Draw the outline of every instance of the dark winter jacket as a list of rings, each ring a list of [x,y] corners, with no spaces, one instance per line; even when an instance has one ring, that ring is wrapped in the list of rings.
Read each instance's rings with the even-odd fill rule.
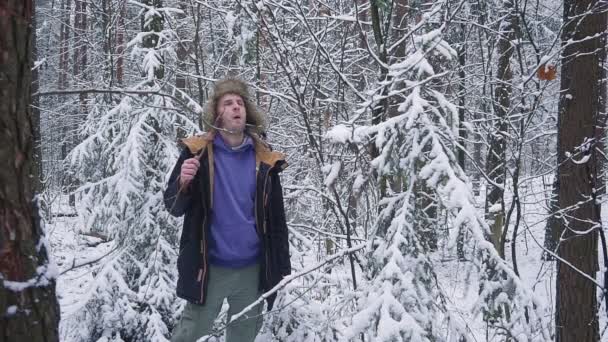
[[[212,133],[181,140],[184,148],[173,170],[164,195],[165,206],[171,214],[178,217],[185,214],[177,264],[178,271],[177,296],[196,304],[205,304],[209,262],[208,239],[210,232],[210,220],[213,207],[213,174],[214,176]],[[271,289],[285,276],[291,273],[288,237],[280,179],[279,174],[287,165],[283,154],[272,151],[256,137],[255,141],[256,163],[256,186],[255,205],[256,225],[262,246],[260,261],[261,267],[259,289],[265,292]],[[182,164],[185,160],[195,156],[200,159],[200,167],[197,173],[186,189],[179,189],[179,177]],[[276,296],[273,295],[267,299],[270,309]]]

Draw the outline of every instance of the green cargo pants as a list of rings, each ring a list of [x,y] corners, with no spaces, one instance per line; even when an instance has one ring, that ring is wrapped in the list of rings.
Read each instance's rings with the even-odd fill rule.
[[[227,268],[210,265],[206,300],[204,305],[187,303],[178,324],[173,331],[171,342],[195,342],[199,338],[210,333],[214,322],[221,309],[225,297],[229,303],[228,320],[260,297],[261,293],[258,289],[260,267],[258,263],[252,266],[237,269]],[[253,342],[261,326],[262,320],[261,316],[262,304],[260,304],[226,327],[226,342]]]

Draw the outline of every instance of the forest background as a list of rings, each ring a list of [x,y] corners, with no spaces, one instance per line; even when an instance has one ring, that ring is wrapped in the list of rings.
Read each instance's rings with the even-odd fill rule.
[[[260,341],[608,341],[605,272],[607,261],[601,211],[606,202],[604,184],[606,5],[603,1],[460,0],[216,1],[190,0],[38,0],[33,8],[32,119],[36,143],[33,147],[36,202],[44,233],[36,247],[40,260],[31,282],[1,278],[3,289],[17,293],[56,284],[61,314],[58,335],[62,341],[167,341],[185,303],[175,296],[176,263],[181,222],[166,212],[161,196],[179,151],[177,141],[203,129],[202,110],[214,81],[230,75],[248,81],[255,95],[252,100],[266,113],[268,142],[286,155],[290,165],[282,174],[294,274],[281,283],[277,305],[265,315]],[[26,315],[26,308],[7,304],[2,324]],[[224,309],[209,340],[220,340],[226,324]]]

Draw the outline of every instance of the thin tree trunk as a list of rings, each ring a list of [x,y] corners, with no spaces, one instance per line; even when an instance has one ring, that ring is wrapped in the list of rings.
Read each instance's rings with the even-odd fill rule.
[[[489,239],[497,250],[501,258],[505,258],[505,235],[508,225],[505,221],[504,190],[506,172],[506,150],[509,113],[511,107],[512,81],[511,58],[515,50],[512,41],[515,37],[516,13],[515,4],[510,0],[505,0],[502,4],[500,11],[503,18],[499,28],[499,35],[496,49],[498,53],[496,83],[493,96],[493,110],[495,117],[495,125],[490,137],[490,144],[486,160],[486,172],[490,181],[487,186],[486,193],[485,214],[491,229]],[[501,305],[489,310],[484,310],[484,320],[493,325],[497,322],[498,317],[504,317],[508,322],[510,315],[509,305]],[[500,279],[507,280],[504,272],[494,268],[491,264],[487,266],[489,270],[488,278],[496,280]],[[494,290],[491,295],[495,301],[501,290]]]
[[[104,76],[108,78],[104,80],[104,84],[106,81],[109,87],[113,86],[115,77],[114,62],[112,53],[113,49],[113,39],[110,28],[111,22],[111,17],[113,10],[111,0],[102,0],[101,7],[102,13],[96,13],[101,16],[101,26],[106,33],[103,40],[103,50],[106,60],[104,64]],[[112,103],[111,94],[104,94],[104,102],[108,103]]]
[[[376,44],[378,51],[378,58],[385,64],[387,64],[388,60],[385,41],[381,26],[381,21],[380,9],[376,1],[370,1],[370,15],[372,23],[372,27]],[[372,125],[377,125],[385,120],[388,107],[388,102],[386,98],[381,100],[372,111],[372,116],[371,121]],[[385,176],[378,176],[379,194],[379,198],[384,198],[387,194],[387,181]],[[380,152],[376,145],[372,143],[369,146],[370,154],[372,159],[378,157]],[[378,234],[382,236],[385,234],[388,228],[388,222],[379,222]],[[379,79],[381,81],[385,81],[388,74],[388,69],[384,67],[381,67]],[[387,91],[386,86],[382,91],[381,96],[386,95]]]
[[[459,103],[458,114],[459,121],[458,126],[458,134],[459,132],[458,140],[462,148],[457,150],[458,163],[464,172],[465,170],[465,154],[464,149],[467,137],[467,132],[464,125],[465,119],[466,93],[466,76],[465,72],[466,58],[466,38],[465,31],[466,27],[464,24],[460,26],[460,33],[461,45],[458,50],[458,61],[459,65],[458,74],[458,105]]]
[[[40,108],[40,98],[37,96],[32,99],[32,130],[34,141],[33,151],[34,153],[33,161],[34,161],[32,173],[39,176],[32,179],[35,192],[39,194],[43,192],[44,185],[42,181],[44,178],[43,169],[42,154]],[[34,29],[32,32],[32,60],[37,62],[38,52],[36,41],[36,31],[38,28],[37,21],[34,16],[32,19]],[[32,69],[32,77],[31,92],[36,93],[39,91],[40,85],[39,71],[41,66]]]
[[[486,199],[486,216],[490,224],[492,242],[503,259],[505,256],[505,249],[502,237],[505,226],[504,194],[506,147],[506,137],[508,126],[508,113],[511,107],[512,81],[511,58],[514,52],[514,48],[511,42],[514,37],[515,11],[513,2],[504,0],[502,12],[506,16],[500,27],[497,49],[498,56],[497,81],[494,97],[494,113],[496,117],[495,129],[490,139],[490,145],[487,157],[487,175],[494,184],[488,184],[488,193]]]
[[[354,0],[357,6],[356,7],[358,11],[357,15],[358,19],[361,23],[361,29],[359,32],[359,39],[357,40],[359,49],[363,50],[366,49],[367,44],[366,25],[362,23],[368,22],[368,11],[361,8],[367,3],[367,0]],[[355,74],[357,74],[356,81],[357,90],[362,91],[366,86],[366,79],[364,74],[359,66],[355,66],[357,67]]]
[[[80,1],[80,10],[79,14],[80,18],[79,25],[79,31],[80,39],[79,46],[76,48],[79,50],[78,57],[80,57],[73,62],[78,65],[79,71],[81,77],[79,78],[84,81],[88,78],[86,73],[88,65],[88,45],[86,40],[87,38],[88,14],[87,13],[87,2],[83,1]],[[86,92],[79,95],[80,109],[81,115],[86,115],[87,111],[87,103],[88,101]]]
[[[198,76],[202,76],[205,74],[204,67],[204,60],[202,60],[203,50],[201,46],[201,37],[199,33],[202,21],[201,5],[198,2],[196,6],[195,23],[195,32],[193,46],[195,54],[195,58],[194,63],[196,73]],[[207,97],[206,90],[203,84],[201,77],[197,77],[197,81],[198,99],[200,104],[205,103]],[[199,128],[202,130],[205,126],[202,116],[199,116]],[[215,56],[215,53],[212,54]]]
[[[117,25],[116,30],[116,71],[116,81],[119,86],[123,86],[124,76],[124,62],[125,40],[126,29],[125,22],[127,13],[126,10],[126,1],[120,3],[120,7],[118,11]]]
[[[466,97],[465,72],[466,56],[465,29],[466,27],[463,23],[460,27],[460,35],[461,45],[458,50],[458,54],[459,70],[458,74],[459,78],[458,89],[458,96],[459,106],[458,111],[459,123],[458,132],[459,134],[458,139],[461,146],[457,151],[458,163],[464,172],[466,170],[465,165],[465,155],[464,150],[467,136],[465,126],[464,128]],[[457,253],[458,259],[462,261],[466,260],[464,248],[465,242],[465,236],[466,232],[464,228],[461,228],[458,233],[457,242]]]
[[[63,0],[61,8],[61,16],[60,39],[59,43],[60,47],[59,58],[59,68],[58,89],[64,89],[68,86],[67,77],[69,57],[68,50],[69,52],[70,29],[71,25],[70,22],[71,0]]]
[[[381,20],[380,9],[375,1],[370,1],[370,15],[372,22],[372,28],[374,33],[374,37],[378,51],[378,56],[381,61],[386,64],[388,60],[385,42],[380,20]],[[380,101],[380,102],[372,112],[372,124],[375,125],[381,123],[385,119],[388,103],[385,99]],[[382,67],[381,70],[379,79],[383,82],[386,78],[388,73],[387,69]],[[372,151],[372,158],[378,157],[379,152],[373,143],[371,147]],[[386,89],[383,89],[382,95],[386,95]],[[387,190],[383,190],[380,194],[384,194]],[[381,184],[381,188],[385,188],[385,185]]]
[[[81,50],[80,47],[83,42],[81,41],[83,36],[83,26],[82,28],[83,20],[83,9],[84,3],[80,0],[75,0],[74,21],[74,38],[73,61],[73,76],[78,77],[81,71],[81,65],[80,61],[81,59],[80,54]]]
[[[600,0],[565,0],[563,15],[565,25],[562,34],[563,49],[561,68],[561,88],[558,109],[558,174],[559,178],[558,205],[562,213],[557,227],[559,235],[558,256],[571,264],[570,266],[558,261],[557,266],[556,297],[556,342],[599,341],[599,329],[597,307],[596,285],[582,274],[594,279],[598,270],[597,253],[598,231],[601,227],[600,206],[595,203],[594,189],[601,185],[597,142],[603,137],[603,130],[598,130],[598,117],[603,111],[600,107],[606,89],[601,78],[605,52],[606,13],[601,13]]]
[[[407,30],[408,18],[409,15],[408,10],[409,0],[393,0],[392,5],[392,26],[390,32],[390,41],[386,44],[390,45],[394,44],[401,39]],[[408,40],[402,42],[396,47],[391,55],[387,57],[388,62],[393,64],[405,58]],[[391,188],[393,192],[401,192],[403,189],[404,178],[402,173],[397,173],[390,177],[386,177],[387,186]],[[398,109],[401,102],[398,96],[389,97],[389,98],[386,104],[386,117],[391,118],[400,114]],[[421,197],[416,200],[422,207],[426,207],[428,203],[421,204]],[[418,193],[426,189],[418,189],[421,190],[414,193]]]
[[[86,2],[82,0],[75,0],[74,5],[74,23],[73,44],[72,77],[77,80],[84,82],[87,59],[87,45],[85,41],[87,21],[86,6]],[[86,106],[87,96],[85,92],[78,95],[80,105],[78,110],[74,111],[75,116],[70,121],[68,134],[70,138],[64,137],[67,141],[67,146],[66,151],[70,151],[79,143],[77,131],[79,121],[81,117],[86,117]],[[67,187],[69,194],[69,205],[74,207],[76,200],[74,192],[77,186],[77,181],[70,169],[66,173]]]
[[[180,41],[177,47],[177,67],[175,79],[175,86],[182,91],[186,92],[187,80],[184,74],[187,73],[186,61],[190,50],[190,43],[188,39]],[[182,12],[177,14],[178,22],[184,22],[187,18],[187,14],[188,10],[186,0],[180,0],[178,4],[179,8]],[[179,36],[183,38],[188,36],[189,34],[188,30],[184,27],[180,27],[178,32]]]
[[[6,162],[0,170],[0,310],[2,314],[0,322],[0,341],[58,341],[59,308],[55,294],[55,281],[47,273],[48,261],[46,247],[37,248],[42,235],[37,208],[33,202],[35,185],[31,177],[39,176],[34,174],[33,151],[34,142],[32,122],[31,99],[31,76],[33,0],[11,0],[0,3],[0,54],[0,132],[0,154]]]

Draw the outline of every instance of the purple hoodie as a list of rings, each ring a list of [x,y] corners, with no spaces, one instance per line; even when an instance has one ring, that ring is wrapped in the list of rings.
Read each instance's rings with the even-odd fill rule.
[[[258,262],[258,257],[260,253],[260,241],[256,231],[255,215],[254,210],[256,178],[254,145],[250,137],[246,136],[244,143],[237,147],[233,148],[226,144],[220,134],[216,134],[213,142],[214,154],[214,177],[213,202],[210,241],[210,263],[219,266],[237,268],[249,266]]]

